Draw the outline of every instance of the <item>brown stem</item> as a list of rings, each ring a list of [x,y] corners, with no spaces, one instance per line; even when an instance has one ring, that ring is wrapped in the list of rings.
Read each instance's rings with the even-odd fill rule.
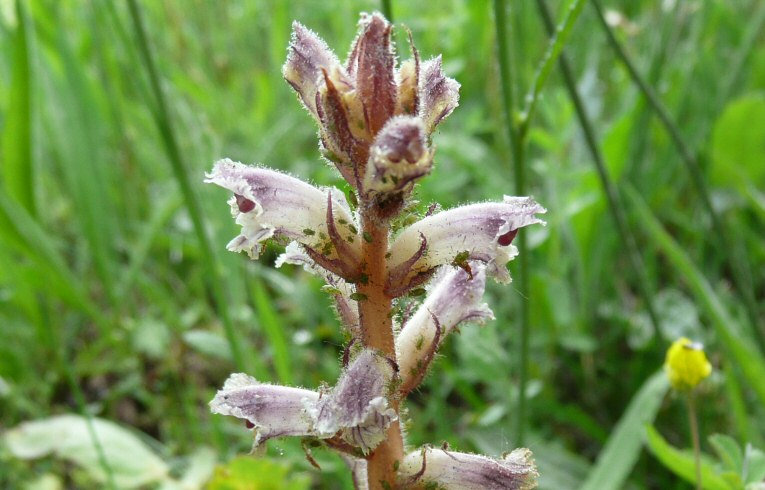
[[[359,301],[359,308],[362,337],[365,346],[376,349],[391,360],[396,361],[391,313],[392,299],[385,292],[387,274],[385,257],[388,246],[388,227],[379,223],[371,216],[369,210],[365,209],[362,213],[363,238],[362,243],[362,270],[365,275],[364,280],[357,285],[357,291],[363,295]],[[396,468],[403,457],[403,441],[399,421],[394,421],[388,429],[386,438],[367,458],[368,485],[370,490],[396,488]],[[399,400],[394,398],[391,403],[397,414],[399,410]]]

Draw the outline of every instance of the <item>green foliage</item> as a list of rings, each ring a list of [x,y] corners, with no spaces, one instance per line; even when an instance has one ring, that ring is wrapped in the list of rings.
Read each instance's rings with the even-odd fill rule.
[[[728,186],[739,189],[744,189],[748,187],[761,188],[765,185],[765,151],[765,94],[748,94],[729,103],[715,124],[712,139],[712,158],[711,177],[713,182],[722,186]]]
[[[322,185],[339,182],[316,148],[316,128],[280,75],[292,19],[299,19],[341,50],[351,41],[359,12],[381,8],[375,1],[189,1],[136,2],[146,38],[141,39],[127,3],[107,1],[29,0],[0,4],[0,426],[9,428],[75,411],[93,414],[96,426],[108,420],[137,441],[177,484],[189,477],[196,448],[214,446],[214,459],[236,474],[291,478],[306,488],[351,488],[345,464],[326,449],[313,450],[323,471],[312,469],[298,443],[271,440],[265,459],[232,458],[249,450],[253,440],[242,424],[209,414],[206,405],[229,372],[244,370],[261,380],[315,388],[336,377],[345,339],[319,281],[293,266],[270,270],[280,246],[268,247],[258,264],[224,251],[235,232],[224,192],[200,183],[215,159],[225,157],[277,167]],[[634,428],[650,420],[675,446],[688,446],[687,419],[674,403],[662,403],[660,368],[667,345],[681,333],[703,342],[716,371],[699,396],[702,432],[722,433],[760,446],[765,432],[765,363],[762,300],[765,289],[763,112],[765,57],[762,34],[765,5],[762,1],[706,2],[607,1],[613,32],[675,122],[678,135],[702,165],[709,194],[736,248],[723,249],[675,144],[612,50],[589,2],[547,1],[557,24],[566,18],[568,5],[585,6],[560,42],[551,44],[533,2],[507,2],[508,46],[514,94],[537,93],[526,149],[526,190],[549,209],[547,227],[528,231],[528,298],[521,298],[516,288],[490,285],[486,300],[498,319],[480,328],[468,326],[446,341],[429,377],[407,406],[409,444],[448,442],[457,449],[498,455],[513,448],[519,373],[519,304],[528,302],[530,330],[526,440],[540,465],[542,488],[578,488],[586,481],[619,488],[676,488],[688,455],[649,433],[650,449],[673,464],[657,465]],[[412,216],[422,214],[434,200],[446,208],[465,202],[500,198],[513,190],[512,157],[503,119],[491,4],[488,0],[392,1],[395,18],[410,28],[424,60],[442,52],[446,72],[462,84],[460,106],[433,137],[437,150],[433,176],[418,188]],[[651,330],[640,280],[613,220],[569,93],[553,60],[565,54],[605,162],[628,218],[659,319],[659,332]],[[95,457],[85,432],[75,453],[21,460],[0,447],[0,488],[51,479],[85,488],[101,488],[101,463],[71,464],[72,457]],[[704,448],[719,454],[719,461],[705,459],[713,480],[731,484],[724,471],[747,483],[761,466],[758,451],[715,435]],[[728,261],[734,251],[747,263],[760,323],[749,321]],[[553,55],[537,77],[540,61],[552,45]],[[406,57],[406,35],[399,31],[400,57]]]
[[[245,456],[238,456],[225,465],[217,467],[214,475],[207,488],[211,490],[307,490],[310,486],[310,479],[305,475],[296,474],[286,465],[263,459],[257,459]]]
[[[758,490],[765,477],[765,453],[749,444],[744,451],[733,438],[722,434],[714,434],[709,437],[710,444],[714,449],[720,461],[702,453],[702,487],[711,490]],[[655,457],[666,467],[682,478],[694,484],[696,480],[694,457],[691,450],[680,450],[670,445],[652,425],[646,425],[646,443]]]
[[[645,424],[653,421],[669,388],[666,376],[663,372],[658,372],[650,377],[630,402],[622,417],[614,428],[607,443],[599,454],[598,458],[585,483],[581,486],[581,490],[605,490],[622,488],[638,457],[642,448],[642,439],[641,435]]]

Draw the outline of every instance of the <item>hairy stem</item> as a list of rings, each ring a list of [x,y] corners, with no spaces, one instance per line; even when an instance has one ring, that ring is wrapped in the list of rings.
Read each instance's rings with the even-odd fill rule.
[[[357,285],[357,292],[364,296],[359,298],[359,309],[361,325],[362,339],[364,346],[378,350],[395,363],[396,359],[391,313],[392,300],[385,292],[385,283],[387,278],[386,255],[388,246],[388,227],[372,218],[366,209],[362,214],[363,239],[362,244],[362,264],[365,280]],[[370,490],[392,488],[396,487],[396,463],[403,459],[403,439],[398,421],[394,421],[388,429],[386,439],[368,456],[368,482]],[[394,398],[391,403],[398,414],[399,401]]]

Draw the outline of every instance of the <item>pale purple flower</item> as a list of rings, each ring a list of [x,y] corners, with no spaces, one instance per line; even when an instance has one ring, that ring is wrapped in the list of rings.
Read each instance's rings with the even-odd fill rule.
[[[321,85],[324,83],[323,70],[333,74],[342,74],[342,67],[336,56],[327,46],[325,42],[312,31],[296,21],[292,23],[293,30],[288,52],[288,56],[282,71],[285,79],[293,88],[297,92],[302,103],[318,122],[319,118],[316,103],[316,97]]]
[[[305,436],[314,434],[312,418],[306,413],[305,405],[318,402],[319,396],[317,392],[304,389],[260,383],[253,378],[243,373],[235,373],[229,377],[210,403],[211,411],[218,414],[233,416],[247,421],[249,427],[255,431],[254,447],[274,437],[289,436]]]
[[[461,268],[445,268],[433,279],[425,300],[415,313],[405,323],[396,338],[396,353],[403,385],[408,386],[422,379],[433,354],[448,333],[464,322],[482,322],[494,318],[492,311],[483,300],[486,279],[485,264],[474,262],[469,264],[470,272]]]
[[[517,250],[511,243],[518,229],[536,223],[545,223],[535,215],[547,211],[530,197],[505,197],[502,203],[490,202],[463,206],[426,217],[404,229],[392,243],[390,249],[389,269],[392,281],[397,283],[389,285],[390,291],[401,294],[409,283],[439,266],[454,263],[459,266],[469,260],[479,261],[487,264],[487,273],[500,282],[509,282],[510,278],[505,265],[517,255]]]
[[[249,428],[255,431],[254,447],[274,437],[287,436],[308,436],[327,439],[337,436],[366,454],[383,440],[386,428],[397,418],[396,412],[388,406],[388,395],[395,373],[389,362],[371,350],[365,349],[360,352],[341,375],[336,386],[326,393],[297,388],[261,383],[249,376],[241,373],[232,374],[210,403],[211,411],[218,414],[233,416],[245,420]]]
[[[428,489],[427,484],[438,485],[434,488],[448,490],[528,490],[536,487],[538,474],[529,449],[517,449],[499,459],[495,459],[480,455],[456,452],[444,449],[425,448],[408,454],[400,464],[399,475],[402,485],[420,485]]]
[[[355,219],[342,193],[336,189],[318,188],[289,175],[270,169],[245,165],[228,159],[216,162],[212,172],[207,175],[205,182],[220,185],[235,194],[229,202],[236,223],[242,227],[241,233],[227,245],[228,249],[235,252],[245,251],[253,258],[258,258],[263,242],[272,237],[295,241],[310,248],[330,260],[338,257],[338,248],[342,247],[341,251],[354,257],[359,254],[360,242],[356,233]],[[333,224],[341,240],[333,240],[330,228]],[[333,222],[328,222],[328,207],[331,198]]]
[[[419,75],[419,115],[423,120],[429,133],[458,106],[460,84],[453,79],[446,77],[442,70],[441,55],[423,63]]]
[[[308,409],[315,422],[315,429],[320,436],[329,437],[339,432],[345,441],[360,448],[365,454],[378,445],[385,437],[385,430],[397,417],[395,410],[389,408],[387,398],[395,373],[389,362],[371,350],[365,348],[355,359],[341,376],[337,384],[329,394],[322,396],[318,402],[310,405]]]

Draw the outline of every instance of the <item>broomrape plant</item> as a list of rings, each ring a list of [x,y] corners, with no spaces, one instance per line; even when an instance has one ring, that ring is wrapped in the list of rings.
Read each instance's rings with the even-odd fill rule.
[[[275,265],[298,264],[323,278],[334,299],[338,315],[351,337],[343,356],[343,371],[333,388],[313,390],[262,383],[243,373],[232,374],[210,404],[212,412],[241,418],[254,433],[254,447],[274,437],[300,436],[339,452],[351,468],[356,488],[526,489],[536,486],[537,472],[529,450],[519,448],[498,459],[427,446],[410,451],[400,425],[401,408],[408,394],[420,385],[445,337],[462,323],[493,319],[493,313],[482,300],[487,276],[506,284],[510,279],[505,265],[518,253],[512,242],[520,227],[543,222],[535,216],[546,211],[530,197],[504,197],[503,201],[479,203],[437,212],[433,206],[424,218],[397,231],[393,225],[408,209],[415,183],[430,172],[434,162],[433,131],[458,105],[459,84],[443,74],[440,56],[423,62],[410,37],[411,58],[398,65],[391,42],[391,25],[381,14],[361,15],[358,34],[344,65],[316,34],[295,21],[283,74],[319,127],[320,152],[352,187],[349,201],[339,189],[317,187],[284,173],[259,166],[249,166],[226,159],[217,162],[206,180],[232,191],[231,211],[242,232],[227,245],[229,250],[258,258],[263,242],[272,238],[289,244]],[[428,294],[418,309],[399,325],[394,319],[394,307],[401,297],[425,286]]]

